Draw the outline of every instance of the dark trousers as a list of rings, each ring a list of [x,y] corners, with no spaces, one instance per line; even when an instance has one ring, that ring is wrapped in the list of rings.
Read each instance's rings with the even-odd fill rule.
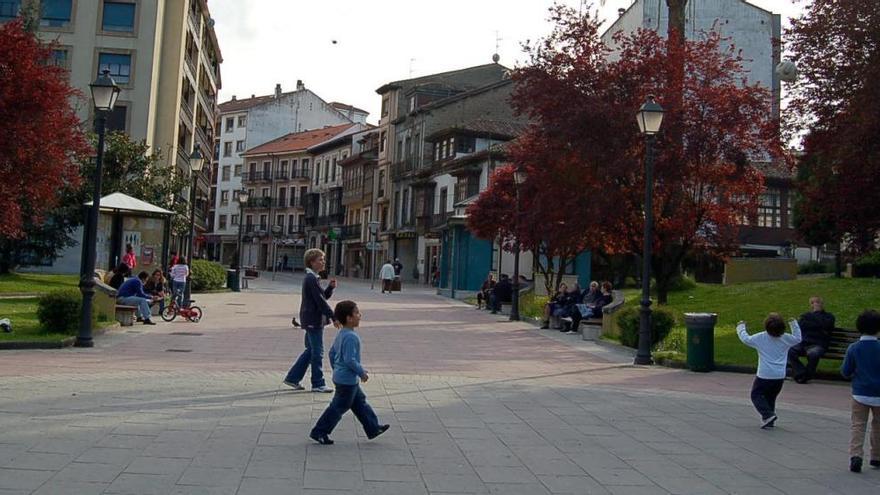
[[[483,291],[479,291],[476,296],[477,300],[477,304],[478,308],[483,306],[484,301],[487,306],[488,306],[488,298],[485,292]]]
[[[311,381],[312,387],[320,387],[325,385],[322,367],[323,341],[323,327],[318,327],[312,329],[306,330],[304,339],[305,341],[305,348],[288,372],[285,379],[287,381],[298,383],[304,378],[307,368],[311,367]]]
[[[368,437],[377,434],[380,426],[376,414],[366,401],[366,397],[358,385],[345,385],[334,383],[335,387],[334,396],[329,406],[323,413],[312,430],[312,437],[318,437],[330,434],[347,411],[351,410],[362,426]]]
[[[806,344],[802,342],[788,349],[788,361],[794,377],[801,377],[812,378],[815,374],[820,358],[826,353],[827,349],[819,345],[811,344]],[[806,368],[799,359],[802,356],[807,356],[807,363]]]
[[[762,419],[767,419],[775,414],[776,399],[781,391],[785,379],[764,379],[756,377],[753,383],[751,394],[751,399],[755,408],[761,415]]]
[[[601,310],[597,310],[594,308],[587,308],[590,310],[589,315],[583,316],[577,306],[574,306],[570,312],[569,312],[572,319],[570,330],[577,331],[582,320],[583,319],[588,319],[601,317]]]

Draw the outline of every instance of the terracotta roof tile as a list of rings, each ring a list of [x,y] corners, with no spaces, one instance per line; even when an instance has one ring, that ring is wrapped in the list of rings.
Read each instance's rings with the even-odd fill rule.
[[[357,124],[351,123],[296,133],[291,133],[248,150],[243,155],[252,155],[289,152],[302,151],[332,138],[344,132]]]

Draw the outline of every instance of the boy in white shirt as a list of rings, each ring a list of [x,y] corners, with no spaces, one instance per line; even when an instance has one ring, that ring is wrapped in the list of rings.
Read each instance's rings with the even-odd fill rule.
[[[737,332],[740,339],[746,345],[754,348],[758,351],[759,361],[757,372],[751,391],[751,399],[756,409],[761,415],[763,429],[774,427],[778,418],[775,412],[776,399],[782,388],[785,379],[788,350],[802,340],[800,327],[795,319],[790,319],[791,334],[785,334],[785,322],[778,313],[770,313],[764,323],[765,331],[751,336],[747,333],[746,322],[740,321],[737,326]]]

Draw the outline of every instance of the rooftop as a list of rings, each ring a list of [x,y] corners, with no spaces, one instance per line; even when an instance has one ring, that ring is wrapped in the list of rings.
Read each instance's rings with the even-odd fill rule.
[[[296,133],[292,133],[285,135],[246,151],[243,155],[248,156],[303,151],[313,146],[324,142],[348,130],[357,124],[351,123],[334,126],[330,126],[318,129]]]

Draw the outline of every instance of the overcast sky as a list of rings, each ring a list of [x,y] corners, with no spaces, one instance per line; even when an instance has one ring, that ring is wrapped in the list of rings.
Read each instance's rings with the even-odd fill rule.
[[[209,5],[223,56],[221,102],[235,95],[240,98],[272,93],[277,82],[286,91],[293,89],[298,79],[327,101],[340,101],[370,111],[369,123],[377,122],[380,99],[374,90],[386,82],[487,63],[496,51],[496,31],[501,40],[497,42],[502,64],[512,68],[525,60],[521,47],[522,41],[546,36],[552,28],[545,18],[553,0],[332,0],[210,0]],[[782,15],[784,25],[786,19],[801,12],[803,0],[749,0],[754,4]],[[614,19],[618,8],[629,6],[633,0],[607,0],[600,7],[600,0],[591,0],[601,19]],[[566,4],[578,9],[580,0],[561,0]]]

